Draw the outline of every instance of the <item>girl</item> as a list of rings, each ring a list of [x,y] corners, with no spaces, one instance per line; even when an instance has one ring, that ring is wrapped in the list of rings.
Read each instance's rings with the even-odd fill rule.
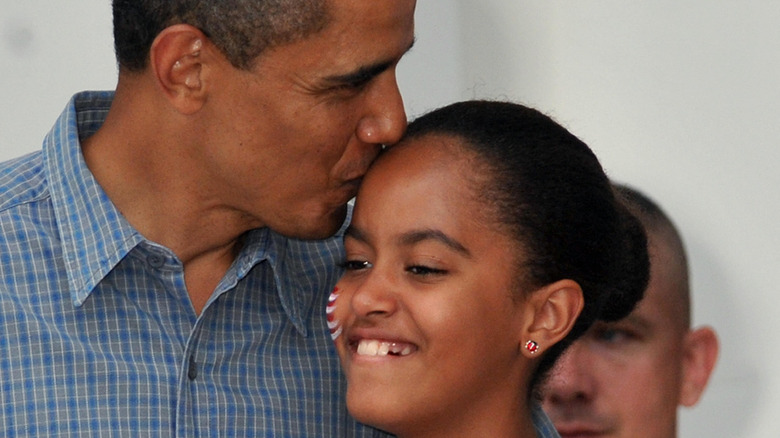
[[[347,405],[354,418],[402,437],[520,437],[557,436],[536,404],[534,389],[565,347],[597,320],[613,321],[627,314],[642,294],[647,280],[647,248],[641,225],[615,202],[607,177],[590,149],[568,131],[537,111],[513,103],[474,101],[452,104],[411,122],[405,139],[382,155],[368,172],[357,197],[353,219],[345,236],[346,270],[333,293],[328,308],[328,322],[348,380]]]

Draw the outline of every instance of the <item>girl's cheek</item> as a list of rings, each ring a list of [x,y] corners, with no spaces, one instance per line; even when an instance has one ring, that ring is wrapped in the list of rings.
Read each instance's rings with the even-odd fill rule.
[[[340,319],[338,319],[336,313],[339,295],[340,295],[340,291],[338,287],[335,287],[329,297],[326,309],[327,322],[332,340],[335,341],[342,334],[342,327]]]

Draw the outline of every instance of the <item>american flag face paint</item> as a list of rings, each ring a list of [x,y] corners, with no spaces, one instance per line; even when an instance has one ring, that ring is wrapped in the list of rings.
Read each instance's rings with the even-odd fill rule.
[[[334,314],[336,307],[336,303],[339,296],[339,290],[336,286],[331,293],[329,297],[328,302],[326,309],[327,324],[330,331],[331,337],[334,342],[338,338],[342,332],[342,329],[340,320],[336,319]]]

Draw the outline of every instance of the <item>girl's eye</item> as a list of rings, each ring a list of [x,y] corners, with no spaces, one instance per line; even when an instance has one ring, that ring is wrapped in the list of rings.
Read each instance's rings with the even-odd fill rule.
[[[341,264],[342,268],[348,271],[354,271],[366,269],[371,268],[372,264],[370,262],[361,260],[347,260]]]
[[[442,269],[438,269],[421,265],[413,265],[406,268],[406,271],[414,275],[423,276],[441,275],[445,275],[448,271]]]

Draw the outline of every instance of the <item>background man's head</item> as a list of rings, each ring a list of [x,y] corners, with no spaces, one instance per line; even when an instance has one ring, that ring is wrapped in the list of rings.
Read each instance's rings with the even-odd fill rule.
[[[639,218],[647,232],[651,267],[650,281],[644,298],[628,317],[613,323],[600,323],[591,328],[582,338],[575,342],[558,362],[545,387],[543,405],[563,437],[581,435],[635,438],[642,437],[672,437],[676,435],[678,405],[693,406],[699,400],[716,361],[718,346],[714,331],[709,326],[692,330],[690,326],[690,297],[687,260],[682,240],[671,220],[654,202],[635,190],[616,184],[615,193],[628,209]]]

